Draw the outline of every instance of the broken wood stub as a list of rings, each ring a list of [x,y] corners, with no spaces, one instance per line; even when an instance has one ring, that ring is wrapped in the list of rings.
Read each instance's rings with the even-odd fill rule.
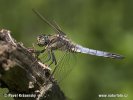
[[[62,92],[57,84],[54,79],[49,80],[49,76],[51,75],[50,71],[51,72],[50,68],[49,68],[39,61],[30,53],[26,47],[24,47],[22,43],[18,43],[15,39],[13,39],[10,33],[10,31],[3,29],[1,30],[0,31],[0,79],[1,87],[7,88],[9,89],[9,93],[14,93],[18,94],[21,93],[30,94],[34,94],[37,96],[34,98],[29,97],[25,98],[26,97],[18,98],[19,97],[13,99],[19,100],[21,99],[22,100],[39,100],[43,99],[48,100],[65,100],[65,97],[63,92]]]

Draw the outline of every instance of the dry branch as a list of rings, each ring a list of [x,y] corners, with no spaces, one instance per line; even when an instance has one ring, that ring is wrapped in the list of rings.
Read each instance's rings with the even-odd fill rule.
[[[15,41],[16,40],[12,38],[10,34],[10,31],[3,29],[1,30],[0,31],[0,80],[1,88],[8,88],[9,90],[9,94],[17,94],[17,97],[14,97],[15,100],[64,100],[65,98],[64,94],[63,93],[60,89],[56,82],[55,83],[54,79],[49,80],[49,77],[51,74],[50,68],[49,68],[40,62],[38,62],[34,56],[30,53],[26,47],[24,47],[22,43],[19,43]],[[23,94],[33,94],[37,97],[23,97],[19,98],[20,94],[21,96]]]

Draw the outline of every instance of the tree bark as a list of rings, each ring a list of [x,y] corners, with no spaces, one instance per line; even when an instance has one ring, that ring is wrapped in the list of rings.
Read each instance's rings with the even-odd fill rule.
[[[66,98],[57,83],[54,79],[55,78],[50,78],[51,73],[51,69],[36,59],[30,51],[21,43],[16,42],[16,40],[12,38],[12,37],[9,30],[2,29],[1,31],[0,29],[0,85],[1,83],[0,87],[3,88],[7,88],[9,89],[9,93],[4,95],[7,96],[11,96],[9,95],[15,96],[14,99],[17,100],[65,100]]]

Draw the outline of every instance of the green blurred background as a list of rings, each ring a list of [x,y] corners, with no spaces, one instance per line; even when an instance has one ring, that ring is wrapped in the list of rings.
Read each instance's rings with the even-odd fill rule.
[[[133,44],[132,46],[133,40],[133,0],[63,0],[4,0],[0,0],[0,29],[3,28],[8,29],[12,31],[12,35],[19,41],[23,42],[26,47],[32,47],[32,43],[36,41],[36,37],[38,34],[45,33],[49,34],[53,32],[49,26],[41,21],[39,17],[38,17],[32,12],[32,8],[36,8],[39,12],[46,16],[47,18],[56,20],[56,21],[61,27],[64,32],[75,42],[87,47],[96,49],[118,53],[124,55],[126,58],[123,60],[115,60],[99,57],[92,56],[83,54],[78,54],[77,57],[76,65],[70,74],[61,82],[61,87],[67,97],[73,100],[133,100]],[[100,94],[128,94],[128,97],[109,98],[100,98],[98,95]],[[12,98],[5,98],[0,95],[0,100],[6,100],[6,99],[10,100]],[[0,94],[3,93],[3,89],[0,89]]]

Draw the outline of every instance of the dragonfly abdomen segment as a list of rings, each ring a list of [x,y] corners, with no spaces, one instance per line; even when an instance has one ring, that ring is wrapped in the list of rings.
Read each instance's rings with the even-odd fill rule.
[[[107,52],[102,51],[98,50],[97,50],[86,48],[80,45],[76,45],[75,48],[75,52],[83,53],[97,56],[100,56],[112,58],[120,59],[124,58],[124,57],[118,54]]]

